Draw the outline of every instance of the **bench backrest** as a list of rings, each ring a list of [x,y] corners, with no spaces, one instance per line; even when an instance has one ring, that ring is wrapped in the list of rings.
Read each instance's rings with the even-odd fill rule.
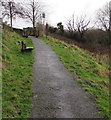
[[[20,42],[22,43],[22,50],[23,52],[26,48],[26,42],[24,41]]]

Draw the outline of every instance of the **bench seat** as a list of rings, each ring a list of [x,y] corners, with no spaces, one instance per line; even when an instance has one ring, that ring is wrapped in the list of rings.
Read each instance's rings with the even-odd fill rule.
[[[20,42],[22,43],[22,47],[21,51],[23,52],[26,51],[30,51],[34,49],[33,47],[26,47],[26,42],[24,41]]]

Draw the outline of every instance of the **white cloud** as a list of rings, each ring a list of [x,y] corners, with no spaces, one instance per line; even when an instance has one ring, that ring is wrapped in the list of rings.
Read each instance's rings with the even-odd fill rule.
[[[87,16],[87,17],[91,18],[95,16],[95,11],[96,11],[106,3],[110,1],[108,0],[95,0],[97,1],[87,0],[82,1],[80,0],[54,0],[52,1],[56,3],[52,3],[56,5],[56,6],[53,7],[53,12],[49,17],[49,21],[53,24],[55,25],[57,22],[61,21],[65,22],[66,19],[64,18],[70,18],[73,13],[76,15],[74,16],[79,16],[83,14],[86,14]],[[48,0],[44,0],[46,1]]]

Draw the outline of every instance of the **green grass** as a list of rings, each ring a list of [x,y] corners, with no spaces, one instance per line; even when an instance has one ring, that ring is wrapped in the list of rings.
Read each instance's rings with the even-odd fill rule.
[[[87,91],[94,96],[94,100],[96,100],[97,106],[99,110],[99,113],[106,117],[107,117],[111,116],[111,114],[109,114],[109,79],[108,72],[109,74],[108,68],[109,70],[109,65],[104,62],[101,62],[93,58],[92,54],[74,45],[71,45],[56,39],[52,38],[48,36],[47,38],[43,37],[40,38],[44,40],[45,40],[46,43],[50,45],[55,52],[59,55],[60,59],[63,63],[66,68],[70,71],[71,71],[74,77],[81,85],[85,91]],[[75,74],[76,72],[76,76]]]
[[[2,117],[2,54],[1,56],[2,52],[2,30],[0,28],[0,120]]]
[[[20,36],[14,32],[10,32],[10,31],[6,29],[4,30],[3,30],[2,49],[2,66],[3,70],[2,75],[2,93],[3,91],[2,100],[2,117],[5,118],[28,118],[30,111],[32,99],[32,93],[31,89],[32,85],[32,67],[34,60],[34,56],[33,51],[31,52],[26,52],[22,53],[21,50],[21,43],[17,42],[25,40],[27,42],[27,46],[33,46],[32,42],[30,39],[26,38],[24,38]]]

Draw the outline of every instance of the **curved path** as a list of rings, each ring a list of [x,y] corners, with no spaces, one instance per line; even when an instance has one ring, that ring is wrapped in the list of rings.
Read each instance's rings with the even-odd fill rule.
[[[51,50],[50,46],[49,46],[43,41],[39,39],[33,37],[29,37],[33,40],[35,47],[35,56],[34,73],[33,88],[32,88],[34,92],[33,102],[30,118],[100,118],[96,109],[94,102],[90,99],[88,94],[83,90],[70,73],[59,60],[58,56],[56,55],[54,51]]]

